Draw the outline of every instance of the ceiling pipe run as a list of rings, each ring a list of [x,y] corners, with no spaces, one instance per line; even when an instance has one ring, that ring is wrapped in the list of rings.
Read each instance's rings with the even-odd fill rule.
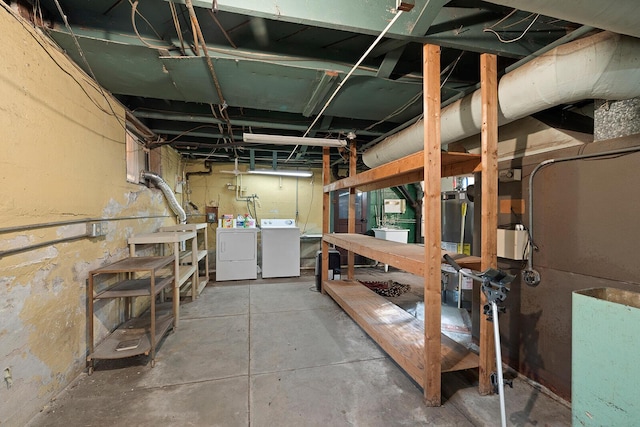
[[[640,39],[607,32],[602,32],[595,35],[574,41],[556,48],[502,77],[498,85],[499,121],[500,126],[549,108],[562,104],[588,99],[622,100],[640,96]],[[441,110],[441,145],[445,145],[479,133],[481,128],[481,92],[479,90]],[[372,168],[423,150],[424,121],[420,120],[409,128],[389,137],[363,154],[363,161],[368,167]]]

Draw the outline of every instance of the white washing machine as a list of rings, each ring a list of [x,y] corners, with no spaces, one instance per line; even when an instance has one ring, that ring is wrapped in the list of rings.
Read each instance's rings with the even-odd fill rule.
[[[218,227],[216,230],[216,281],[230,280],[257,279],[257,228],[222,228]]]
[[[262,278],[287,277],[300,277],[300,232],[293,219],[261,219],[261,244],[262,266]]]

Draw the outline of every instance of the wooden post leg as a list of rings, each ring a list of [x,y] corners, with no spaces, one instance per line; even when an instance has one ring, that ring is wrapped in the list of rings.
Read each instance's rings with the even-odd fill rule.
[[[179,273],[180,275],[179,258],[179,242],[174,242],[174,276],[173,299],[174,328],[178,329],[179,323],[179,312],[180,294]]]
[[[324,281],[328,280],[328,271],[329,265],[328,250],[329,246],[327,242],[323,239],[321,243],[321,249],[322,253],[321,258],[320,273],[321,293],[326,294],[324,287]],[[330,210],[330,192],[323,192],[323,215],[322,228],[323,236],[329,234],[330,226],[329,228]],[[323,147],[323,186],[329,185],[330,180],[330,151],[329,147]]]
[[[195,271],[192,277],[192,284],[191,297],[193,302],[198,297],[199,283],[198,255],[197,238],[197,233],[191,241],[191,262],[193,267],[194,265]]]
[[[498,197],[497,193],[498,177],[497,159],[498,129],[497,65],[496,55],[484,54],[481,57],[481,80],[482,114],[481,144],[482,148],[481,207],[482,222],[481,227],[481,269],[484,270],[488,268],[497,266],[497,215]],[[490,380],[491,373],[496,370],[495,359],[495,351],[492,324],[481,314],[480,327],[479,393],[484,395],[492,393],[492,388]],[[485,295],[481,291],[480,300],[480,311],[487,302]]]
[[[348,218],[348,233],[355,234],[356,210],[356,188],[349,188],[349,195]],[[357,171],[356,166],[357,158],[356,145],[355,141],[352,141],[350,147],[349,177],[355,177]],[[355,262],[355,255],[353,251],[348,251],[348,267],[347,276],[349,280],[354,280],[355,272],[354,266]]]
[[[424,222],[425,234],[424,283],[424,327],[425,339],[424,358],[425,362],[424,381],[424,393],[425,403],[429,406],[441,406],[441,264],[442,260],[441,243],[441,157],[440,134],[440,47],[433,45],[425,45],[423,54],[424,116],[424,153],[425,211]]]

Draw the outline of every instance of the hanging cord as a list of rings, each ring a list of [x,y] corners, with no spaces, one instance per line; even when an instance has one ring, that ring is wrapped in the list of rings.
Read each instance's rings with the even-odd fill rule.
[[[174,2],[169,0],[169,4],[175,28],[176,28],[176,32],[180,41],[181,45],[181,52],[183,56],[186,55],[185,45],[179,20],[176,7]]]
[[[375,47],[388,31],[398,18],[402,15],[402,11],[398,10],[395,17],[393,18],[372,44],[365,52],[352,68],[342,81],[338,85],[338,86],[304,134],[302,138],[306,137],[318,121],[345,83],[358,67]],[[297,144],[285,161],[286,164],[291,158],[299,146]]]
[[[215,15],[214,11],[210,9],[208,9],[208,11],[211,17],[217,25],[231,46],[235,49],[237,49],[237,47],[233,41],[230,37],[228,33],[221,24]]]
[[[141,42],[146,46],[153,49],[167,49],[169,46],[163,46],[153,45],[144,40],[140,34],[137,28],[136,21],[136,14],[140,15],[151,28],[155,32],[155,31],[148,21],[137,11],[137,7],[139,3],[139,1],[132,2],[129,0],[132,8],[131,13],[131,22],[135,33]],[[161,37],[156,33],[156,34],[160,40]]]

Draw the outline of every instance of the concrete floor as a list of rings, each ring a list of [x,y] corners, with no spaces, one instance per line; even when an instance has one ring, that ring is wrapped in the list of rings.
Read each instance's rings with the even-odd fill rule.
[[[425,425],[450,426],[494,426],[500,424],[498,396],[479,396],[472,372],[444,374],[442,379],[443,405],[437,408],[426,407],[423,402],[422,391],[330,298],[315,291],[315,277],[307,276],[302,278],[211,283],[195,302],[185,301],[181,307],[181,327],[162,341],[154,368],[142,357],[97,363],[94,375],[82,374],[31,421],[30,426],[255,426],[406,426]],[[566,426],[571,424],[571,412],[569,408],[516,377],[513,388],[505,391],[508,425]],[[365,280],[380,277],[409,281],[414,280],[403,272],[382,272],[378,269],[358,269],[358,276]],[[464,333],[464,328],[454,327],[455,333]]]

